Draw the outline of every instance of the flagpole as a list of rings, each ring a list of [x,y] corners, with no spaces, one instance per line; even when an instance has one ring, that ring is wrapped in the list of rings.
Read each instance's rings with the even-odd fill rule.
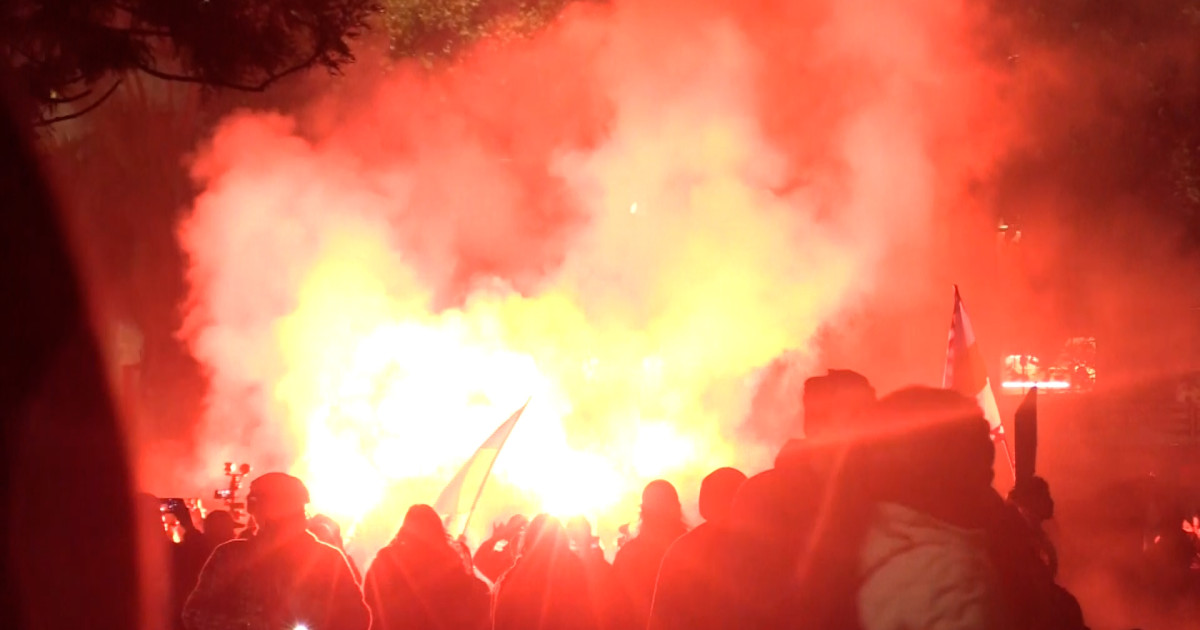
[[[1017,479],[1016,467],[1013,455],[1010,449],[1005,432],[1002,426],[997,430],[993,432],[993,439],[1001,444],[1003,447],[1005,459],[1009,464],[1010,472],[1015,483]]]
[[[512,429],[515,427],[516,422],[515,420],[497,448],[497,455],[489,463],[472,503],[466,519],[463,524],[461,534],[465,534],[481,497],[486,484],[489,479],[496,460],[499,458],[499,454],[511,434]],[[517,412],[517,421],[522,417],[524,412],[532,398],[531,396]]]

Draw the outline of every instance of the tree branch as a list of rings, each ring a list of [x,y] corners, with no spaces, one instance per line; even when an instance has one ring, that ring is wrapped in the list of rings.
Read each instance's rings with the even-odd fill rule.
[[[80,93],[73,96],[68,96],[60,97],[50,96],[43,100],[47,102],[56,105],[66,104],[79,101],[91,95],[94,91],[90,88],[86,88]]]
[[[41,120],[34,123],[34,126],[46,126],[80,117],[94,110],[106,101],[116,90],[122,83],[124,79],[118,78],[108,90],[95,101],[86,107],[82,109],[66,115]]]
[[[140,62],[136,67],[150,76],[169,81],[174,81],[207,85],[249,92],[261,92],[274,83],[292,74],[312,67],[321,56],[321,50],[318,46],[307,59],[300,63],[277,73],[270,74],[260,82],[255,84],[243,84],[191,75],[176,74],[164,72]]]

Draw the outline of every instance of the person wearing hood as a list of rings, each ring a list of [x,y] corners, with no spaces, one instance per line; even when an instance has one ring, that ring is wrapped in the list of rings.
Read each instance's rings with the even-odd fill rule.
[[[642,492],[641,523],[637,536],[621,547],[614,558],[613,567],[617,580],[625,592],[636,627],[643,628],[647,625],[661,562],[669,547],[681,536],[687,532],[687,527],[683,519],[682,508],[677,491],[673,485],[664,480],[656,480],[649,483]]]
[[[488,627],[488,587],[468,571],[459,552],[448,536],[439,517],[431,506],[418,504],[410,507],[398,532],[390,544],[379,551],[365,576],[364,585],[366,600],[374,619],[374,628],[378,630],[482,630]]]
[[[650,630],[721,628],[719,620],[727,607],[723,604],[729,593],[740,585],[731,582],[722,561],[728,542],[728,528],[735,495],[747,476],[735,468],[724,467],[714,471],[702,480],[699,496],[699,510],[704,522],[682,536],[671,545],[662,560],[656,584],[649,622]]]
[[[319,514],[309,519],[308,524],[308,529],[319,541],[337,548],[345,555],[357,583],[361,584],[363,578],[353,558],[346,552],[345,543],[340,526],[333,518],[323,514]]]
[[[858,617],[864,630],[1000,630],[1012,627],[996,566],[989,552],[988,526],[996,516],[998,497],[992,487],[994,451],[987,422],[974,401],[950,390],[911,387],[884,397],[873,411],[861,482],[867,485],[866,496],[870,498],[858,553],[859,586],[856,598]]]
[[[487,540],[482,543],[476,551],[473,559],[474,565],[492,584],[499,580],[501,576],[513,566],[517,557],[520,545],[520,540],[528,524],[528,519],[520,514],[516,514],[503,524],[496,524],[493,528],[493,535]]]
[[[514,565],[501,579],[496,587],[493,609],[493,630],[601,630],[600,615],[591,596],[587,571],[582,561],[572,549],[566,529],[558,519],[542,513],[531,521],[525,532],[520,553]]]

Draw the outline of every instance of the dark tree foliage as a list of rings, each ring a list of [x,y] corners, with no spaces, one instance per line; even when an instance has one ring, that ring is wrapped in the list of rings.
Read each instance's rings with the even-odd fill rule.
[[[1055,186],[1065,189],[1079,203],[1059,209],[1073,214],[1076,223],[1092,229],[1120,229],[1121,219],[1103,214],[1103,208],[1138,207],[1139,221],[1152,222],[1175,233],[1184,248],[1200,248],[1200,101],[1200,2],[1193,0],[1158,0],[1143,2],[1116,0],[990,0],[996,23],[1003,25],[1000,47],[1011,55],[1018,81],[1026,81],[1028,117],[1033,125],[1029,150],[1012,158],[1005,180],[1014,206],[1033,192]]]
[[[484,37],[503,39],[530,35],[553,21],[571,0],[383,0],[387,26],[393,55],[400,58],[414,58],[429,64],[444,59],[450,59]]]
[[[112,94],[122,79],[133,71],[164,79],[249,91],[260,91],[283,77],[311,67],[322,67],[335,71],[353,60],[349,41],[364,31],[371,16],[380,9],[375,0],[4,0],[0,20],[0,51],[14,80],[26,90],[32,103],[39,105],[43,123],[75,117],[92,110]]]

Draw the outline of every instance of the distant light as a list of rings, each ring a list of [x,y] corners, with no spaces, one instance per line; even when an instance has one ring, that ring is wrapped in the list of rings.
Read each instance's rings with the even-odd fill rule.
[[[303,623],[299,623],[294,626],[293,630],[309,630],[308,626]]]
[[[631,203],[630,212],[632,214],[636,214],[637,212],[638,207],[638,203],[636,202]]]
[[[1033,387],[1037,387],[1043,389],[1068,389],[1072,386],[1069,382],[1061,381],[1007,381],[1001,384],[1004,389],[1028,389]]]

